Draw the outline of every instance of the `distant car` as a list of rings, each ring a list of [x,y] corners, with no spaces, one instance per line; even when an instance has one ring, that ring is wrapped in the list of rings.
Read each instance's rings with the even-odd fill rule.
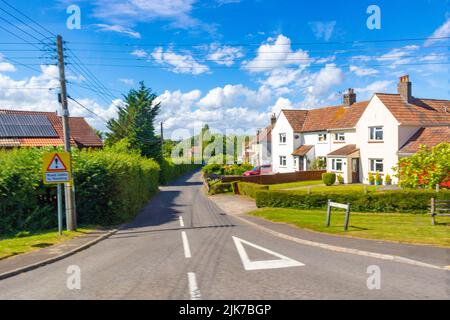
[[[269,165],[264,165],[260,166],[257,166],[255,167],[251,170],[244,172],[243,176],[249,176],[256,175],[267,174],[271,172],[271,166]]]

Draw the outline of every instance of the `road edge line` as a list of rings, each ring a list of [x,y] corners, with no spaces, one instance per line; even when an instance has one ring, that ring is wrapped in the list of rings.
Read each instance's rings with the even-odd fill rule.
[[[402,263],[412,265],[442,270],[450,271],[450,268],[442,267],[435,265],[395,255],[384,254],[362,250],[331,245],[323,243],[306,240],[288,235],[271,229],[260,225],[245,218],[239,215],[232,215],[235,217],[261,230],[281,238],[305,245],[317,247],[327,250],[346,253],[363,256]]]
[[[38,262],[29,265],[24,267],[22,267],[0,274],[0,281],[17,275],[23,273],[27,272],[58,261],[66,258],[84,250],[111,236],[121,229],[119,228],[111,230],[107,233],[100,236],[83,245],[60,255]]]

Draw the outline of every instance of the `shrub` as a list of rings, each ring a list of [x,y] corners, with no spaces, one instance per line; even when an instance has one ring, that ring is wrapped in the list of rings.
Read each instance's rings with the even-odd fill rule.
[[[218,182],[210,185],[209,194],[213,195],[223,193],[233,192],[233,188],[232,183],[226,183]]]
[[[266,185],[261,185],[253,183],[241,182],[239,182],[238,185],[239,191],[241,195],[244,195],[252,198],[256,198],[256,194],[258,191],[267,190],[270,188]]]
[[[318,157],[312,162],[311,167],[311,169],[314,170],[322,170],[326,169],[326,159],[322,157]]]
[[[323,181],[325,185],[329,186],[334,184],[336,180],[336,174],[334,173],[323,173],[322,176],[322,181]]]
[[[340,173],[338,176],[337,174],[337,179],[339,183],[340,184],[344,184],[344,179],[342,175]]]
[[[161,166],[160,182],[163,184],[167,184],[167,183],[180,177],[185,174],[194,170],[201,166],[197,164],[183,163],[175,163],[169,158],[165,158],[162,163]]]
[[[375,181],[376,185],[381,185],[382,183],[382,179],[380,174],[377,170],[375,177]]]
[[[202,171],[207,174],[217,174],[219,175],[223,174],[223,166],[219,164],[208,164],[203,167]]]
[[[450,191],[442,191],[437,194],[433,191],[419,190],[410,191],[402,190],[395,191],[375,192],[366,194],[362,193],[349,192],[329,193],[314,194],[308,195],[308,194],[289,191],[259,191],[256,195],[256,203],[258,207],[276,207],[301,209],[320,208],[326,209],[328,199],[342,203],[351,203],[351,211],[368,212],[403,212],[424,213],[428,212],[428,207],[431,197],[436,197],[446,199],[450,199]]]
[[[86,151],[73,150],[73,173],[76,190],[75,196],[77,207],[78,222],[82,224],[89,224],[108,225],[121,223],[133,218],[150,197],[158,188],[159,166],[155,161],[141,157],[135,152],[119,152],[113,148],[106,148],[99,151]],[[42,181],[42,154],[46,152],[55,151],[55,148],[26,148],[6,151],[0,151],[0,234],[18,231],[45,229],[56,227],[57,222],[56,203],[56,187],[52,185],[44,185]]]
[[[387,174],[385,178],[385,183],[386,185],[390,185],[392,184],[392,180],[389,174]]]
[[[375,179],[373,175],[373,173],[369,172],[368,176],[368,180],[370,185],[374,185],[375,181]]]

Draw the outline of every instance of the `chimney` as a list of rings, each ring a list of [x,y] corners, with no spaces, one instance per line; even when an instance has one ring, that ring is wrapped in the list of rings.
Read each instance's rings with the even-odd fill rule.
[[[276,116],[274,112],[271,116],[271,125],[274,126],[276,122]]]
[[[256,132],[256,144],[259,144],[260,141],[259,140],[261,131],[262,130],[258,128]]]
[[[410,103],[412,98],[412,85],[410,81],[409,80],[409,75],[404,75],[399,78],[398,88],[398,92],[404,100],[405,102]]]
[[[347,93],[344,93],[343,98],[343,104],[346,106],[350,106],[356,102],[356,95],[353,88],[349,88]]]

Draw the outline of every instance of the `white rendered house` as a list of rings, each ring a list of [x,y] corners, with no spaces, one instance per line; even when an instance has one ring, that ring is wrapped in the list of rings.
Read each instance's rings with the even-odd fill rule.
[[[399,157],[408,156],[418,151],[421,144],[431,147],[441,142],[450,142],[450,100],[443,100],[414,98],[411,92],[412,86],[408,76],[402,76],[399,81],[397,94],[375,93],[369,101],[357,102],[355,94],[351,88],[344,96],[344,101],[342,105],[309,110],[282,110],[272,131],[272,163],[274,172],[291,172],[301,170],[309,170],[313,161],[319,157],[326,159],[326,169],[343,177],[345,183],[368,182],[369,173],[379,172],[383,179],[388,173],[396,184],[393,168],[397,165]]]

